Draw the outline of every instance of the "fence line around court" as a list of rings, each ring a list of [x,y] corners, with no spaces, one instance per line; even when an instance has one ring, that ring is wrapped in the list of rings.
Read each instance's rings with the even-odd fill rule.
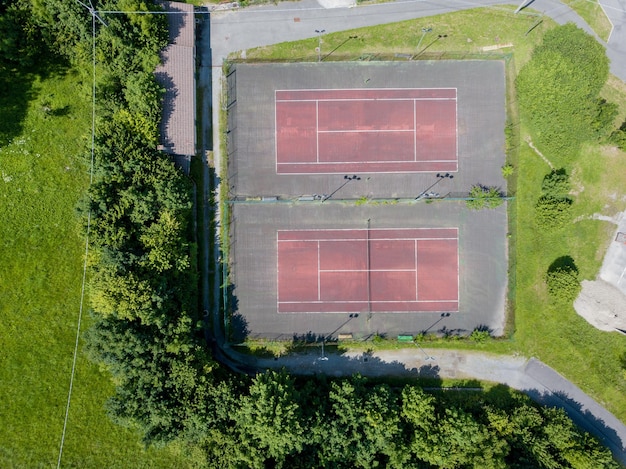
[[[406,53],[402,52],[348,54],[344,53],[333,54],[322,57],[321,61],[326,62],[349,62],[396,61],[400,62],[413,61],[444,60],[504,60],[508,62],[514,55],[510,52],[506,53],[494,51],[430,51],[417,54]],[[318,57],[316,53],[299,57],[287,58],[245,58],[231,57],[224,61],[230,64],[243,63],[288,63],[311,62],[318,62]]]
[[[340,198],[324,199],[325,203],[331,202],[352,204],[359,205],[381,205],[408,204],[447,201],[466,201],[477,200],[467,192],[449,192],[439,196],[408,197],[388,198]],[[269,197],[251,196],[235,196],[227,200],[227,204],[274,204],[297,203],[321,204],[322,200],[319,196],[313,195],[302,195],[300,196],[273,196]],[[515,196],[502,195],[501,199],[507,201],[514,200]]]

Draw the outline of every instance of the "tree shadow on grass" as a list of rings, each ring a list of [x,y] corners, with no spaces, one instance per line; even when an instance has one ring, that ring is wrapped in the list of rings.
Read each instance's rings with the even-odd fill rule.
[[[42,53],[37,56],[35,65],[27,66],[11,65],[4,63],[0,63],[0,147],[4,146],[23,133],[23,125],[28,112],[30,102],[37,98],[39,90],[35,86],[36,78],[45,79],[66,74],[70,69],[66,61],[54,53]],[[50,115],[59,116],[68,114],[70,110],[68,106],[64,109],[52,109]]]
[[[579,271],[574,260],[571,256],[567,255],[566,256],[562,256],[554,260],[550,265],[547,272],[554,272],[559,270],[573,272],[577,274]]]
[[[22,134],[23,130],[23,123],[28,110],[28,103],[36,96],[36,91],[33,87],[35,76],[31,73],[25,73],[14,70],[8,70],[0,67],[0,117],[0,147],[7,145],[14,138]]]

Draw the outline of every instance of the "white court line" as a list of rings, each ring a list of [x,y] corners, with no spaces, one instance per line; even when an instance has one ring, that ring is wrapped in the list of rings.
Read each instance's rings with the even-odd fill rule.
[[[400,132],[414,132],[415,129],[374,129],[370,130],[364,129],[357,129],[353,130],[318,130],[319,133],[379,133]],[[409,159],[407,162],[411,162]]]
[[[278,312],[279,306],[279,291],[280,293],[279,284],[279,255],[278,244],[280,240],[278,239],[279,233],[277,230],[276,235],[276,247],[277,245],[276,254],[276,283],[277,287],[276,290],[277,310]]]
[[[320,243],[318,239],[317,246],[317,261],[318,273],[317,277],[318,289],[318,300],[321,300],[321,279],[320,258]]]
[[[417,123],[416,125],[417,118],[416,113],[417,115],[417,109],[416,100],[413,100],[413,121],[414,143],[414,161],[417,162]]]
[[[309,242],[313,243],[318,242],[366,242],[366,240],[362,238],[330,238],[321,240],[315,239],[311,239],[297,240],[293,239],[285,240],[285,239],[276,241],[279,243],[290,242]],[[414,241],[418,240],[423,241],[450,240],[458,240],[458,238],[448,237],[434,238],[430,238],[426,237],[422,238],[410,237],[412,238],[375,238],[370,241]]]
[[[315,101],[316,103],[316,159],[319,164],[319,101]]]
[[[275,93],[275,97],[274,102],[275,100],[274,113],[275,125],[274,129],[275,139],[274,138],[276,168],[275,169],[276,174],[278,174],[278,165],[280,164],[278,160],[278,136],[277,115],[277,105],[278,101],[276,99],[276,90],[273,92]]]
[[[458,95],[458,90],[459,89],[455,88],[455,141],[456,146],[455,151],[456,161],[458,162],[459,143],[458,142],[459,137],[458,124],[458,101],[456,98]]]
[[[280,89],[274,91],[281,92],[307,92],[314,91],[312,92],[327,91],[428,91],[451,90],[457,90],[457,87],[436,87],[432,88],[321,88],[309,89],[305,88],[299,89]]]
[[[415,291],[416,301],[420,300],[419,299],[418,294],[418,278],[417,269],[418,261],[417,257],[418,253],[418,242],[416,238],[414,241],[415,267]]]
[[[367,300],[321,300],[297,301],[279,301],[279,304],[326,304],[345,303],[349,304],[362,303],[367,303]],[[373,304],[382,303],[398,303],[402,304],[409,303],[407,304],[420,303],[458,303],[458,300],[454,299],[448,300],[380,300],[372,301]]]
[[[366,230],[367,239],[366,242],[366,262],[367,272],[366,276],[367,282],[367,293],[368,313],[371,312],[371,282],[370,259],[370,218],[367,221],[368,226]]]
[[[458,172],[458,165],[455,169],[415,170],[391,171],[378,171],[374,172],[365,170],[367,168],[356,170],[352,169],[347,172],[353,174],[377,174],[381,175],[392,174],[420,174],[431,173],[433,174],[444,171],[454,173]],[[287,172],[277,173],[278,177],[285,176],[283,177],[298,175],[336,175],[346,173],[343,171],[318,171],[312,172]],[[309,164],[315,165],[315,163],[311,163]]]
[[[437,163],[448,162],[456,164],[453,172],[458,171],[458,154],[459,150],[458,137],[458,88],[372,88],[338,89],[309,89],[287,90],[274,90],[275,96],[275,104],[282,102],[316,102],[316,162],[320,165],[319,144],[319,133],[335,133],[402,132],[405,130],[359,130],[319,131],[319,101],[326,102],[357,101],[412,101],[414,110],[414,163],[418,163],[417,156],[417,146],[416,113],[417,101],[455,101],[455,159],[419,161],[419,163]],[[291,92],[296,94],[300,92],[313,92],[317,93],[330,91],[335,92],[370,91],[438,91],[440,90],[454,90],[455,97],[427,97],[423,98],[413,97],[385,98],[353,98],[277,99],[277,93],[282,92]],[[305,165],[316,164],[311,162],[278,162],[276,105],[275,107],[275,135],[276,173],[279,174],[279,165],[286,165],[290,164]],[[342,165],[347,164],[383,164],[408,163],[412,161],[401,160],[383,161],[376,161],[368,162],[326,162],[322,164]],[[426,170],[388,171],[376,171],[380,173],[407,173],[436,172],[438,169]],[[300,173],[290,172],[290,175],[312,174],[310,172]],[[333,174],[322,172],[316,172],[313,174]],[[365,166],[360,172],[368,172]]]
[[[406,164],[443,163],[457,163],[456,159],[451,160],[431,160],[414,162],[409,160],[379,160],[363,162],[365,161],[351,161],[331,162],[333,161],[325,162],[283,162],[277,164],[279,165],[326,165],[324,164],[333,165],[359,164],[364,166],[373,164],[402,163]],[[422,172],[437,172],[434,170],[432,171],[419,171]],[[324,174],[322,173],[312,173],[314,174]],[[312,174],[310,173],[303,173],[306,174]],[[387,174],[387,171],[383,172]]]
[[[457,229],[457,242],[456,246],[457,254],[457,300],[460,304],[460,250],[458,234],[458,226]]]
[[[367,268],[363,269],[323,269],[319,272],[327,273],[360,272],[414,272],[416,269],[370,269]]]
[[[401,98],[316,98],[294,99],[275,99],[276,104],[277,103],[312,102],[345,102],[360,101],[367,102],[374,101],[378,102],[385,101],[457,101],[457,97],[446,97],[436,98],[432,97],[424,98],[413,98],[403,97]]]
[[[293,232],[318,232],[316,231],[325,232],[339,232],[352,231],[356,232],[367,231],[362,228],[298,228],[296,229],[280,229],[276,232],[288,233]],[[429,231],[438,230],[455,231],[458,237],[458,227],[418,227],[412,228],[408,227],[400,227],[398,228],[376,228],[370,231],[384,232],[387,231]]]

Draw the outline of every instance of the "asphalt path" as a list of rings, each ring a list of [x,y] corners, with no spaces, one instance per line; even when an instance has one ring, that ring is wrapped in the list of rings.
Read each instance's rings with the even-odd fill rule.
[[[626,81],[626,0],[600,0],[600,3],[609,19],[614,26],[607,45],[607,55],[611,61],[611,72],[623,81]]]
[[[626,465],[626,426],[598,403],[552,369],[538,360],[512,356],[494,356],[463,351],[411,349],[364,354],[353,352],[321,355],[319,350],[312,354],[295,354],[272,360],[262,360],[237,353],[217,332],[214,344],[217,359],[239,371],[252,373],[256,370],[284,367],[293,373],[306,374],[324,373],[329,375],[346,376],[358,372],[366,376],[425,376],[484,380],[501,383],[529,394],[536,401],[563,408],[578,425],[600,438],[606,444],[621,463]],[[314,37],[316,29],[324,29],[326,33],[429,16],[478,7],[512,4],[510,1],[489,0],[477,2],[459,0],[401,1],[350,8],[323,9],[315,0],[304,0],[296,3],[283,3],[239,10],[212,12],[210,22],[205,23],[203,31],[205,42],[209,36],[212,44],[210,50],[205,49],[201,71],[205,76],[203,83],[208,83],[208,62],[212,63],[212,103],[220,103],[222,80],[222,61],[232,52],[243,51],[249,48]],[[611,60],[611,72],[626,82],[626,0],[600,0],[614,28],[607,44],[607,54]],[[551,17],[560,25],[571,21],[595,36],[588,25],[568,7],[555,0],[534,0],[529,6]],[[205,294],[205,307],[215,312],[216,295]],[[219,123],[219,105],[213,107],[213,123]],[[220,175],[219,154],[215,154],[215,172]],[[219,138],[220,129],[216,126],[212,129],[215,141]],[[203,118],[206,133],[210,131],[209,117]],[[219,331],[217,315],[214,316],[214,331]],[[209,191],[207,186],[204,193],[208,199]]]

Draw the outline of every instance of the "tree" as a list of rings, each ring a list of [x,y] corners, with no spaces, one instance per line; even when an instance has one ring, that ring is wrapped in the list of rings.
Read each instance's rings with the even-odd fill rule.
[[[618,114],[618,108],[617,104],[608,102],[603,98],[598,98],[597,100],[596,113],[592,120],[592,127],[597,136],[598,140],[603,141],[610,135],[613,129],[613,124]]]
[[[51,50],[56,52],[78,66],[91,61],[92,23],[90,14],[84,7],[77,2],[68,2],[64,0],[31,0],[31,5],[33,14],[39,26],[44,30],[50,51]],[[98,2],[94,2],[97,9]]]
[[[117,393],[106,403],[109,414],[116,423],[138,428],[147,443],[163,444],[185,435],[194,434],[198,438],[198,422],[202,422],[204,430],[211,414],[213,381],[211,374],[216,365],[193,339],[190,319],[181,314],[181,318],[160,327],[142,325],[139,321],[129,321],[112,317],[96,318],[94,326],[88,331],[87,350],[90,358],[106,366],[113,376]]]
[[[241,397],[235,419],[241,438],[240,444],[248,449],[249,454],[257,452],[261,461],[272,460],[276,466],[281,467],[287,455],[301,451],[305,440],[305,429],[298,401],[298,393],[295,388],[293,379],[284,372],[279,373],[271,371],[256,376],[249,389],[249,395]]]
[[[387,385],[366,386],[366,379],[356,376],[348,380],[332,383],[329,398],[330,409],[318,419],[322,422],[317,431],[321,436],[320,466],[351,467],[360,467],[387,466],[390,459],[402,452],[398,447],[399,425],[399,410],[396,396]]]
[[[182,272],[190,267],[190,263],[188,251],[188,243],[184,242],[185,236],[183,221],[175,217],[169,210],[164,210],[156,221],[145,228],[139,238],[146,251],[145,259],[141,260],[144,266],[159,273],[172,269],[177,271]]]
[[[472,415],[459,408],[449,407],[438,413],[432,425],[422,431],[422,435],[413,441],[412,450],[418,458],[433,466],[444,469],[460,467],[501,468],[507,467],[504,459],[507,452],[506,442],[498,438],[485,426],[476,421]]]
[[[568,174],[563,168],[553,170],[544,177],[542,184],[542,195],[538,200],[535,206],[535,220],[538,226],[546,231],[553,231],[563,227],[571,220],[571,208],[573,201],[568,195],[571,187]]]
[[[133,320],[140,320],[142,324],[162,324],[168,315],[162,309],[168,298],[160,298],[148,280],[140,279],[134,272],[117,272],[114,267],[100,264],[92,270],[92,275],[90,293],[91,304],[94,310],[105,316],[114,316],[120,319]]]
[[[4,66],[11,69],[17,66],[21,68],[29,68],[34,65],[41,66],[41,62],[45,62],[49,55],[54,55],[56,51],[52,42],[48,37],[48,28],[42,23],[37,15],[37,9],[33,7],[33,0],[4,0],[0,5],[0,68]]]
[[[516,81],[521,110],[526,116],[540,145],[550,152],[563,158],[571,158],[583,142],[596,139],[605,133],[609,118],[615,112],[606,103],[598,99],[598,95],[608,76],[608,60],[602,46],[592,37],[571,23],[547,31],[541,46],[535,49],[531,60],[521,69]]]

